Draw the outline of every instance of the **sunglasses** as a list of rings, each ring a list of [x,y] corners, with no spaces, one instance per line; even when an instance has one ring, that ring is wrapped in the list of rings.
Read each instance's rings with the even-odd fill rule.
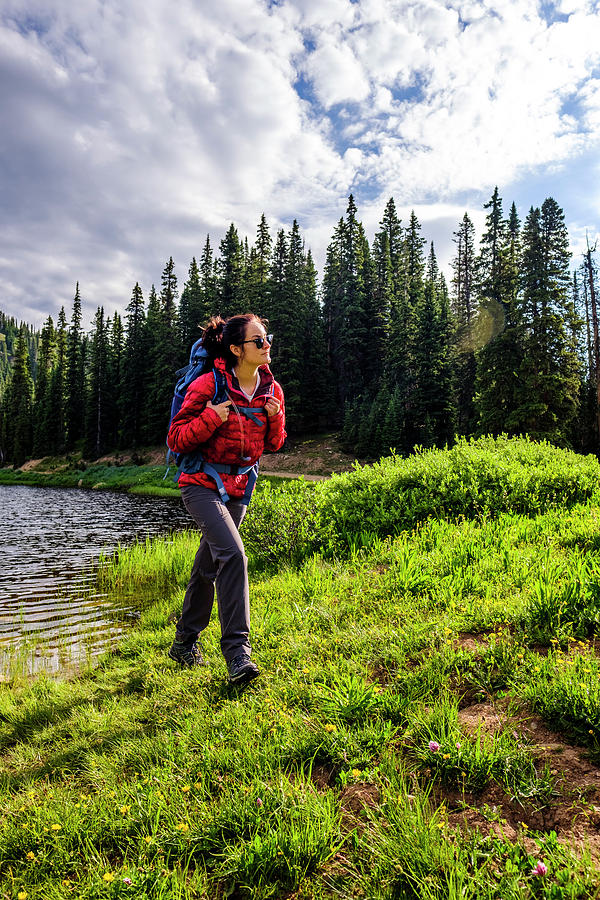
[[[243,344],[248,343],[254,343],[257,348],[260,349],[264,346],[265,339],[269,345],[272,345],[273,339],[273,334],[268,334],[263,337],[258,337],[240,342]]]

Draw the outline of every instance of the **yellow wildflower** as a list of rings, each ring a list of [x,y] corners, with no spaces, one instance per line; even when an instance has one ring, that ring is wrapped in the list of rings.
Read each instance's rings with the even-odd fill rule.
[[[360,778],[362,774],[361,770],[354,768],[356,769],[352,769],[352,775],[355,779]]]
[[[148,844],[152,843],[153,840],[151,836],[145,836],[144,841]]]
[[[18,898],[18,900],[26,900],[27,896],[28,896],[27,892],[23,891],[20,891],[17,896]]]
[[[34,860],[36,857],[34,852],[33,851],[29,851],[27,854],[27,859],[32,860]]]
[[[194,786],[196,789],[200,789],[202,788],[202,784],[200,782],[196,782],[194,785]]]
[[[124,805],[120,807],[120,810],[121,814],[125,816],[130,810],[131,806],[129,805]]]
[[[113,882],[115,877],[113,873],[109,872],[106,872],[102,877],[104,882],[108,883],[112,883]]]
[[[331,723],[327,723],[325,726],[325,731],[329,733],[334,733],[337,729],[335,725]]]
[[[62,828],[63,827],[59,824],[55,824],[57,823],[53,824],[52,823],[51,830],[57,832],[61,830]]]
[[[190,826],[185,823],[180,823],[176,826],[176,830],[177,830],[183,833],[189,831],[189,827]]]
[[[188,785],[187,785],[182,788],[182,792],[185,793],[189,792],[191,789],[192,788]]]

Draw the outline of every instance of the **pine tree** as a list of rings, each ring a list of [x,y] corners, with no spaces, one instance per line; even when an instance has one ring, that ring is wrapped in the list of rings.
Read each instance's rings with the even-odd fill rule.
[[[55,357],[56,343],[54,324],[51,316],[48,316],[42,331],[37,373],[33,419],[33,456],[44,456],[48,451],[49,441],[48,426],[51,380]]]
[[[90,344],[89,381],[87,395],[84,449],[84,455],[88,458],[96,458],[102,455],[107,448],[107,436],[109,429],[109,341],[103,307],[98,307],[95,317],[93,330]]]
[[[179,309],[180,341],[183,348],[188,354],[192,345],[199,337],[199,326],[205,319],[204,308],[199,268],[195,257],[193,257],[188,272],[188,277],[181,294]]]
[[[154,299],[151,295],[146,325],[147,352],[150,363],[150,372],[147,389],[146,406],[146,428],[149,441],[153,443],[164,441],[167,427],[176,372],[184,362],[185,355],[178,340],[178,329],[176,304],[177,290],[177,280],[174,270],[174,264],[171,256],[162,273],[162,289],[155,308]]]
[[[124,330],[121,317],[116,311],[111,320],[107,319],[108,353],[108,382],[111,387],[108,393],[107,410],[107,445],[109,449],[119,447],[121,438],[121,421],[119,400],[123,391],[124,365]]]
[[[47,453],[54,454],[63,452],[66,446],[66,393],[67,371],[67,325],[64,307],[60,308],[55,335],[56,339],[56,350],[55,363],[50,377],[48,411],[45,426],[45,432],[47,436]]]
[[[122,367],[123,371],[122,386],[119,397],[119,404],[121,424],[121,446],[126,447],[131,446],[134,450],[139,446],[142,435],[142,416],[148,381],[148,361],[146,353],[145,315],[142,289],[136,281],[132,294],[131,300],[126,309],[126,333]]]
[[[519,255],[519,223],[513,203],[509,222],[503,218],[502,203],[497,187],[485,208],[490,210],[486,219],[486,229],[481,240],[481,249],[478,261],[479,304],[475,342],[481,349],[477,357],[476,404],[480,431],[486,433],[515,432],[516,422],[511,418],[516,394],[519,390],[518,373],[523,354],[523,327],[517,295]]]
[[[453,293],[451,306],[454,318],[454,330],[453,341],[455,358],[457,401],[457,424],[458,432],[463,435],[471,435],[475,429],[476,415],[474,401],[476,370],[475,347],[476,301],[476,287],[475,274],[476,264],[475,241],[475,228],[469,216],[466,212],[453,238],[457,248],[456,256],[452,262],[453,275],[452,282]]]
[[[243,245],[238,236],[238,232],[232,222],[220,246],[220,256],[217,262],[218,279],[217,286],[217,301],[220,314],[225,318],[245,311],[244,276],[245,269],[244,250]]]
[[[202,326],[214,315],[218,312],[218,298],[217,285],[216,262],[213,258],[213,254],[208,235],[207,237],[200,262],[200,278],[202,305],[199,311],[198,321],[198,325]]]
[[[373,305],[373,273],[369,247],[362,224],[357,219],[354,198],[350,194],[345,220],[341,220],[328,250],[328,260],[324,281],[324,300],[326,319],[329,331],[328,337],[330,358],[337,383],[339,405],[342,410],[347,399],[353,398],[361,394],[373,377],[373,351],[369,344],[369,338]]]
[[[79,284],[77,281],[71,321],[67,336],[67,343],[66,404],[67,446],[72,449],[83,435],[85,407],[84,373],[85,367],[83,335],[81,325],[82,316]]]
[[[525,431],[537,439],[543,438],[565,443],[577,411],[579,384],[579,364],[574,336],[577,326],[570,288],[568,236],[564,220],[564,213],[552,198],[547,198],[540,209],[530,209],[523,231],[523,280],[522,315],[525,327],[524,350],[519,376],[519,387],[511,415],[512,428]]]
[[[251,251],[246,282],[246,287],[248,303],[248,309],[260,316],[271,317],[269,292],[270,286],[270,274],[272,247],[272,240],[264,212],[257,227],[256,241]]]
[[[446,285],[439,272],[434,247],[432,242],[428,259],[427,274],[422,299],[417,310],[416,338],[414,351],[415,359],[415,383],[412,401],[412,418],[415,443],[426,447],[443,444],[451,440],[453,435],[454,413],[451,357],[450,350],[449,303]]]
[[[302,431],[312,432],[329,424],[335,417],[334,402],[330,388],[329,377],[326,367],[326,348],[323,316],[318,297],[317,282],[317,274],[312,255],[309,249],[305,259],[302,275],[302,292],[304,297],[305,315],[302,339],[302,356],[303,376],[302,395],[303,399],[302,410]]]
[[[372,253],[374,272],[374,289],[373,293],[374,313],[371,336],[376,352],[377,365],[374,372],[375,378],[380,378],[383,372],[390,339],[392,308],[397,306],[402,293],[399,287],[399,273],[401,264],[402,231],[400,221],[396,216],[394,202],[391,198],[386,207],[384,217],[380,223],[381,229],[375,236]]]
[[[21,325],[12,374],[6,393],[5,404],[7,417],[6,422],[6,457],[11,460],[15,468],[20,467],[31,454],[33,439],[33,380],[31,376],[31,367],[25,326]]]

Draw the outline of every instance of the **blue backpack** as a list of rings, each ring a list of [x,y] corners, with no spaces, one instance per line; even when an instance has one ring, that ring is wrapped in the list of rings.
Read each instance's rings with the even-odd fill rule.
[[[257,480],[259,463],[247,466],[212,463],[205,460],[198,449],[187,453],[176,453],[169,448],[166,457],[167,471],[164,477],[168,474],[171,463],[176,463],[178,471],[173,479],[177,482],[181,473],[192,474],[204,472],[214,480],[223,503],[227,503],[229,499],[220,474],[249,474],[245,493],[241,500],[244,505],[249,504]],[[216,405],[225,402],[228,398],[226,378],[223,372],[216,368],[202,344],[202,339],[198,339],[191,348],[189,364],[176,372],[177,380],[171,405],[169,428],[173,418],[181,409],[187,390],[192,382],[201,375],[213,371],[215,387],[212,403]],[[260,414],[267,415],[263,410],[236,406],[236,410],[261,425]]]

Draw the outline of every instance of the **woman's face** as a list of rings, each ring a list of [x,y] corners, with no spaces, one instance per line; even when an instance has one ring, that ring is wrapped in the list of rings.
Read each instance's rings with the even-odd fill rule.
[[[257,320],[253,320],[247,324],[245,332],[245,339],[242,346],[234,349],[235,345],[232,345],[232,352],[236,353],[240,361],[243,361],[251,365],[260,366],[271,362],[270,349],[270,345],[266,339],[266,331],[263,325]],[[264,339],[261,348],[256,346],[255,339]]]

